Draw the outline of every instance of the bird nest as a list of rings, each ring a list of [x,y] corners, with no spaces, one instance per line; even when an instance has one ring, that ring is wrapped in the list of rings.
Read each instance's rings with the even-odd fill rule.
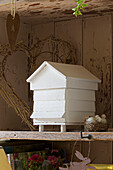
[[[93,123],[94,122],[90,123],[86,121],[85,121],[84,125],[85,129],[85,131],[89,132],[94,131],[92,132],[103,131],[107,131],[108,127],[108,123],[103,123],[99,122]]]

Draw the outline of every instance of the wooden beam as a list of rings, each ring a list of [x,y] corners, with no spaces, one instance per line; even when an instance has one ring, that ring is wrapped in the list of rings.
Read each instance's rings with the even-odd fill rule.
[[[11,0],[0,0],[0,4],[3,5],[7,4],[11,4]],[[22,0],[15,0],[18,1],[24,1]]]
[[[40,141],[38,140],[49,141],[77,141],[75,140],[81,141],[85,141],[89,140],[85,138],[81,139],[81,135],[80,132],[62,132],[64,133],[58,132],[45,132],[29,131],[0,131],[0,138],[1,142],[3,140],[12,140],[10,139],[17,140],[36,140]],[[113,132],[82,132],[83,136],[85,136],[89,134],[92,136],[92,139],[90,140],[94,141],[98,140],[103,141],[113,141]]]
[[[5,4],[11,3],[11,0],[1,0],[0,3],[0,4],[4,5]]]

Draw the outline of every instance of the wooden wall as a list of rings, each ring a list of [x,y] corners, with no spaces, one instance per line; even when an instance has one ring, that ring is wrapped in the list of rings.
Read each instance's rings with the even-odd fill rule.
[[[105,16],[89,18],[84,19],[83,24],[83,65],[90,71],[100,79],[101,79],[101,84],[99,84],[99,89],[96,93],[96,114],[106,114],[109,122],[109,125],[112,126],[112,100],[111,96],[112,84],[111,79],[112,81],[112,33],[111,16],[107,15]],[[112,162],[112,146],[110,142],[101,142],[97,141],[99,142],[93,142],[92,145],[91,157],[94,159],[94,163],[100,163],[98,162],[107,163]],[[84,152],[86,152],[86,148],[88,148],[88,144],[84,143],[83,148]],[[98,150],[98,152],[94,151]]]
[[[37,36],[41,39],[48,36],[48,35],[52,34],[57,37],[67,41],[75,45],[76,51],[76,55],[78,63],[76,64],[80,64],[83,65],[96,76],[101,79],[102,83],[99,85],[99,89],[96,94],[96,114],[106,114],[109,121],[109,125],[111,126],[112,124],[111,101],[111,89],[112,91],[111,83],[111,79],[112,57],[112,30],[111,15],[106,15],[102,16],[96,16],[80,18],[76,18],[73,20],[61,21],[53,23],[36,25],[32,27],[32,34],[35,40]],[[94,159],[93,163],[111,163],[112,161],[112,143],[110,142],[93,142],[91,145],[91,159]],[[85,156],[87,156],[88,148],[88,143],[79,143],[75,149],[79,149]],[[65,145],[64,150],[66,146],[68,151],[67,156],[69,161],[70,156],[72,148],[72,143],[69,143]],[[39,66],[44,60],[49,60],[50,58],[45,55],[42,56],[44,57],[39,58],[38,63]],[[63,147],[62,144],[58,143],[57,142],[56,146]]]
[[[112,57],[112,33],[111,16],[107,15],[106,16],[96,17],[92,18],[94,19],[88,18],[86,18],[83,23],[84,32],[83,33],[83,65],[90,71],[100,79],[101,79],[101,84],[99,84],[99,89],[96,94],[96,113],[99,114],[106,114],[109,121],[109,124],[112,124],[111,117],[112,116],[111,111],[111,77]]]
[[[21,52],[15,52],[17,53],[13,53],[10,57],[9,55],[6,66],[5,73],[7,79],[12,85],[14,89],[19,96],[21,98],[27,102],[28,96],[28,84],[26,83],[27,73],[27,58],[25,54]],[[26,126],[23,124],[21,119],[20,119],[12,108],[7,106],[6,102],[0,97],[0,130],[13,130],[26,129]],[[30,31],[30,26],[25,24],[21,23],[18,37],[17,41],[24,40],[27,44],[28,34]],[[0,18],[0,43],[3,44],[7,44],[8,42],[6,27],[6,22],[5,20]],[[0,61],[2,59],[1,55],[0,57]]]
[[[57,37],[67,41],[71,43],[75,46],[76,50],[76,55],[78,63],[76,64],[80,64],[83,65],[96,76],[103,81],[99,85],[99,89],[97,93],[96,94],[96,114],[106,114],[109,121],[109,124],[112,124],[111,117],[111,76],[112,54],[112,30],[111,15],[104,15],[106,16],[88,17],[73,20],[63,21],[53,23],[36,25],[32,27],[32,34],[34,38],[38,37],[42,39],[47,36],[52,34]],[[49,60],[52,58],[47,58],[47,54],[44,54],[43,57],[41,56],[38,61],[38,64],[40,64],[45,60]]]
[[[112,72],[111,74],[112,62],[112,28],[111,15],[105,15],[103,16],[96,16],[80,18],[76,18],[72,20],[54,22],[37,25],[32,26],[32,30],[30,25],[26,25],[21,22],[21,27],[19,32],[18,41],[21,40],[28,41],[28,33],[30,32],[31,38],[33,35],[33,41],[35,42],[37,37],[42,39],[52,34],[53,35],[64,40],[68,41],[74,45],[76,49],[76,55],[78,63],[77,64],[83,65],[90,71],[102,80],[102,82],[99,86],[99,90],[96,94],[97,103],[96,101],[96,113],[99,114],[106,113],[109,120],[110,125],[112,124],[111,101],[111,89],[112,91],[111,82],[111,78]],[[27,101],[28,99],[28,86],[26,82],[27,74],[27,64],[26,55],[18,51],[8,58],[8,63],[6,68],[6,72],[7,78],[12,84],[14,88],[21,98]],[[8,107],[0,96],[0,130],[9,130],[7,129],[14,130],[24,129],[27,127],[21,123],[21,119],[18,117],[13,109]],[[112,159],[112,146],[111,142],[107,143],[108,142],[97,142],[91,144],[91,159],[96,158],[94,162],[97,163],[111,163]],[[5,20],[0,19],[0,43],[8,43],[6,31]],[[83,154],[87,156],[88,147],[88,143],[78,143],[75,149],[79,149]],[[38,58],[37,63],[37,67],[45,60],[51,60],[51,56],[44,54]],[[69,152],[67,153],[68,161],[69,161],[70,156],[73,145],[73,143],[69,143],[64,146]],[[61,147],[60,142],[55,145]]]

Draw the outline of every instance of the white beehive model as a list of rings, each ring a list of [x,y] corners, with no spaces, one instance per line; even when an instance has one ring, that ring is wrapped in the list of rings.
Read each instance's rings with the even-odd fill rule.
[[[62,63],[47,62],[45,61],[27,80],[27,82],[30,82],[30,90],[34,91],[33,99],[34,103],[33,109],[33,113],[31,116],[34,125],[39,125],[39,131],[43,131],[44,129],[44,125],[61,125],[61,132],[66,131],[66,125],[71,125],[82,124],[87,116],[94,116],[95,112],[95,92],[98,88],[98,83],[102,82],[82,66],[80,65],[60,64]]]

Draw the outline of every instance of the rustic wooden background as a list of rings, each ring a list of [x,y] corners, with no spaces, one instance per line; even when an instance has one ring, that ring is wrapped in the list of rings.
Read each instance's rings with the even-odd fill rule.
[[[76,55],[78,62],[77,64],[81,64],[85,66],[85,67],[99,78],[100,78],[102,82],[99,86],[99,90],[96,94],[97,103],[96,101],[96,113],[99,114],[106,113],[109,121],[109,125],[112,125],[112,93],[112,51],[112,14],[104,14],[106,15],[99,16],[95,15],[91,16],[87,16],[79,18],[75,18],[71,20],[60,21],[47,23],[43,24],[39,24],[35,23],[35,25],[25,24],[21,22],[21,27],[19,32],[18,41],[23,40],[27,43],[32,43],[32,39],[35,43],[36,36],[42,39],[46,37],[51,34],[55,36],[64,40],[68,41],[74,45],[76,49]],[[28,76],[27,69],[27,63],[26,56],[21,52],[17,52],[19,53],[15,53],[9,58],[6,70],[6,74],[8,79],[11,83],[16,91],[23,100],[28,101],[28,86],[26,80]],[[12,108],[9,108],[2,98],[0,98],[0,130],[24,130],[27,128],[22,122],[18,116],[17,116]],[[96,142],[91,144],[91,158],[95,159],[94,163],[112,163],[112,142]],[[0,43],[4,44],[8,43],[6,32],[5,24],[5,20],[2,18],[0,18]],[[65,146],[60,143],[54,143],[54,147],[64,147],[67,151],[67,156],[69,161],[73,144],[72,142],[66,144]],[[77,149],[87,155],[87,149],[88,147],[86,143],[81,143],[80,141],[75,149]],[[49,60],[52,58],[48,55],[41,55],[37,61],[37,67],[45,60]]]

